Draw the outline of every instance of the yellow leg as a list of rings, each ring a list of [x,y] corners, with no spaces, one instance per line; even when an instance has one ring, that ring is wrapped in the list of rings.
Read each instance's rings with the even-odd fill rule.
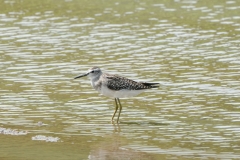
[[[118,97],[117,99],[120,106],[119,112],[117,120],[117,123],[119,123],[119,118],[121,113],[122,107],[121,102],[120,104],[120,99]]]
[[[112,117],[112,122],[118,109],[117,98],[115,98],[115,105],[116,103],[115,111]]]

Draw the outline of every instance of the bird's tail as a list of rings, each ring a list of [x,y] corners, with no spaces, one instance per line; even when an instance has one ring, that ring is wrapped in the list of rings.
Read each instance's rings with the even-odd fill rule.
[[[141,84],[145,84],[143,85],[148,86],[150,88],[158,88],[159,87],[159,83],[151,83],[150,83],[145,82]]]

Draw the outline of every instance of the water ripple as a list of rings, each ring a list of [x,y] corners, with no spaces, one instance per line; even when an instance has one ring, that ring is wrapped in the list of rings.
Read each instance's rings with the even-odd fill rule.
[[[239,17],[235,14],[240,5],[235,1],[208,3],[192,1],[177,1],[173,6],[166,2],[159,4],[141,2],[133,5],[129,2],[130,11],[120,7],[124,4],[117,2],[104,7],[99,4],[99,9],[94,9],[90,12],[82,12],[78,2],[58,2],[63,7],[73,4],[72,9],[66,8],[66,13],[58,13],[56,8],[48,8],[49,6],[58,7],[54,5],[46,5],[46,10],[40,11],[35,8],[25,13],[16,11],[0,14],[1,19],[0,38],[1,43],[0,48],[1,73],[0,114],[1,123],[0,134],[18,135],[21,130],[27,130],[32,134],[30,139],[40,141],[61,142],[65,144],[69,142],[89,145],[102,138],[106,141],[112,138],[103,138],[107,135],[113,135],[112,139],[116,140],[116,134],[122,138],[126,139],[126,143],[117,146],[123,150],[131,150],[141,153],[149,153],[156,156],[163,155],[180,158],[216,158],[222,159],[239,157],[239,145],[236,140],[240,138],[239,123],[239,96],[240,92],[239,81],[239,30]],[[134,98],[122,99],[123,111],[121,115],[121,124],[117,125],[110,122],[114,109],[114,100],[100,95],[92,89],[87,78],[73,80],[75,76],[85,72],[89,67],[98,65],[105,71],[125,76],[134,80],[160,82],[159,89],[150,90]],[[98,151],[110,152],[108,147],[104,146],[91,151],[92,156]],[[3,5],[16,3],[14,1],[5,1]]]

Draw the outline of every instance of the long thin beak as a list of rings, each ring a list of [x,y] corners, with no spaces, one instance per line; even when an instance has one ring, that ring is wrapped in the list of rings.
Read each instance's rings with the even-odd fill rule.
[[[90,73],[85,73],[87,74],[80,75],[74,78],[75,79],[83,77],[88,75]]]

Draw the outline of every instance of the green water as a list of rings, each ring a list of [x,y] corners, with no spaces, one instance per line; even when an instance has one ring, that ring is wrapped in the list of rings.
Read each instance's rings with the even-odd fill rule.
[[[236,1],[108,1],[92,1],[74,0],[70,1],[44,0],[26,0],[22,1],[6,0],[0,2],[0,67],[1,71],[0,84],[0,159],[9,160],[38,160],[69,159],[73,160],[86,159],[96,160],[115,159],[142,159],[146,160],[171,159],[237,159],[240,155],[240,146],[238,140],[240,136],[240,101],[239,72],[240,64],[239,43],[240,21],[239,11],[240,3]],[[100,95],[92,88],[87,77],[76,80],[72,79],[93,66],[99,66],[105,71],[127,77],[137,81],[157,82],[161,84],[160,88],[149,90],[133,98],[121,99],[123,109],[119,125],[111,123],[111,117],[114,111],[114,100]]]

